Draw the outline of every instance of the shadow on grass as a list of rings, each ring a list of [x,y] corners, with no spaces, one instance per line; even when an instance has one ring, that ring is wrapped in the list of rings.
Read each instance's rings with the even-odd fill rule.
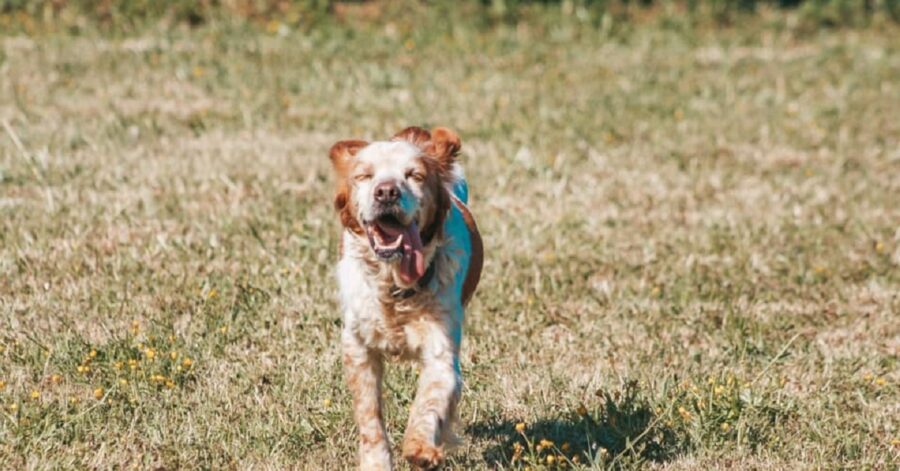
[[[545,463],[549,455],[554,455],[551,459],[573,461],[585,464],[594,463],[610,468],[629,467],[644,462],[665,462],[684,449],[686,442],[685,437],[669,425],[669,421],[657,414],[647,400],[642,397],[636,382],[630,382],[617,392],[597,391],[598,403],[569,415],[544,419],[525,424],[525,429],[521,432],[516,430],[516,423],[512,421],[489,420],[470,424],[465,431],[471,436],[496,442],[483,453],[484,460],[492,466]]]

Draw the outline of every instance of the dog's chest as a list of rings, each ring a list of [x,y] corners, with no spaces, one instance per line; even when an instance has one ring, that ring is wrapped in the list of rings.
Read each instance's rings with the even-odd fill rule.
[[[400,300],[393,302],[384,302],[380,289],[355,259],[343,259],[338,266],[338,274],[343,308],[343,320],[345,327],[349,329],[369,348],[380,351],[392,356],[405,357],[414,355],[421,345],[426,328],[425,324],[434,320],[433,309],[426,309],[420,299]]]
[[[421,343],[419,325],[421,321],[417,319],[405,319],[394,312],[391,306],[380,305],[369,312],[362,312],[355,320],[354,330],[359,338],[363,339],[364,343],[369,347],[395,357],[408,357],[413,355],[418,351],[418,347]]]

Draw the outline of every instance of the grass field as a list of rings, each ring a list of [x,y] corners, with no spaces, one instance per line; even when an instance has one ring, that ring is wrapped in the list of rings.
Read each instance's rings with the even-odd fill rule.
[[[333,275],[338,229],[331,207],[330,144],[341,138],[383,138],[409,124],[447,125],[461,134],[474,211],[485,238],[487,258],[481,287],[467,314],[461,430],[464,441],[447,468],[896,469],[900,459],[900,38],[897,27],[795,33],[788,18],[773,15],[722,29],[694,29],[676,20],[590,25],[571,17],[478,28],[416,10],[387,22],[350,23],[298,33],[275,23],[263,30],[218,24],[192,29],[150,27],[135,35],[5,35],[0,42],[0,469],[344,469],[355,464],[355,432],[338,356],[339,316]],[[397,444],[414,390],[415,368],[391,366],[386,387],[390,433]]]

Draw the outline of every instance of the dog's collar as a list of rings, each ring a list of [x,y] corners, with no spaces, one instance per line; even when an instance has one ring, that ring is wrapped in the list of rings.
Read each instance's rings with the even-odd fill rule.
[[[432,261],[424,274],[413,287],[404,289],[397,286],[396,285],[392,286],[389,292],[392,298],[397,299],[407,299],[418,293],[428,285],[434,277],[436,269],[435,270],[436,261]]]

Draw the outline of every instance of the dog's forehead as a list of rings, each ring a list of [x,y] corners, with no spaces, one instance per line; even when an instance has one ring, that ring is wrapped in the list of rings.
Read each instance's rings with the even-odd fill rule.
[[[406,141],[378,141],[372,143],[360,150],[356,157],[360,163],[368,164],[377,169],[384,168],[404,168],[417,159],[421,153],[420,149],[414,145]]]

